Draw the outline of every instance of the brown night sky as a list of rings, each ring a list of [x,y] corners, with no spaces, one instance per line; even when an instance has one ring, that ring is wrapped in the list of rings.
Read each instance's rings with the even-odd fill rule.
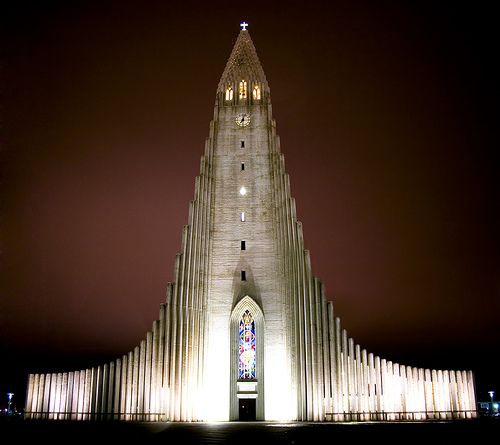
[[[247,23],[271,88],[273,110],[292,188],[315,275],[322,280],[345,329],[364,348],[384,358],[412,366],[475,370],[479,390],[499,389],[498,371],[489,366],[498,354],[500,294],[499,189],[496,133],[498,85],[493,69],[494,39],[493,12],[482,7],[449,9],[444,2],[353,1],[349,2],[272,2],[238,7],[236,2],[190,3],[175,6],[163,1],[80,1],[66,2],[17,1],[3,14],[2,137],[2,217],[1,346],[8,359],[3,361],[0,393],[19,393],[18,407],[22,407],[27,373],[72,370],[97,365],[128,352],[145,337],[165,297],[166,282],[173,280],[174,255],[180,250],[181,237],[212,116],[216,88],[243,20]]]

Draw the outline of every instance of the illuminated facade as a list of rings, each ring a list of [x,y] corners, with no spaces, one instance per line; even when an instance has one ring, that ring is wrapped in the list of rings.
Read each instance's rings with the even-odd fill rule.
[[[55,374],[34,374],[29,376],[26,412],[27,418],[106,419],[157,421],[235,420],[240,419],[273,420],[366,420],[466,418],[474,417],[475,401],[473,378],[470,371],[440,371],[407,367],[375,356],[354,343],[333,313],[333,304],[326,300],[321,282],[312,276],[308,251],[304,249],[301,224],[297,221],[295,207],[271,110],[270,89],[245,23],[240,33],[218,85],[214,114],[196,182],[194,199],[190,204],[188,225],[184,227],[181,253],[177,255],[174,282],[168,284],[167,301],[161,305],[159,318],[139,346],[119,359],[95,368]]]

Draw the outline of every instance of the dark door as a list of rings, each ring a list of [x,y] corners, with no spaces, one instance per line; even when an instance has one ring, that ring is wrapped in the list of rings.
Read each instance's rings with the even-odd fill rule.
[[[256,399],[239,399],[239,421],[256,421]]]

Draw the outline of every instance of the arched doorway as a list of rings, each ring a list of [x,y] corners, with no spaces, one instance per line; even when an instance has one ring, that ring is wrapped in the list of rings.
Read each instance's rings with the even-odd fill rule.
[[[230,420],[264,420],[264,319],[262,310],[256,302],[250,296],[245,296],[235,306],[231,315],[231,349],[230,416]]]

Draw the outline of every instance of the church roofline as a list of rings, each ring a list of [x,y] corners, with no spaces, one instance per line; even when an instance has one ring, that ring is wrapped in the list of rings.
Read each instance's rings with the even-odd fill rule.
[[[262,88],[268,90],[268,83],[249,32],[246,28],[247,24],[243,21],[241,30],[233,47],[232,51],[222,75],[218,86],[219,90],[223,90],[226,85],[239,82],[243,79],[252,82],[259,83]]]

